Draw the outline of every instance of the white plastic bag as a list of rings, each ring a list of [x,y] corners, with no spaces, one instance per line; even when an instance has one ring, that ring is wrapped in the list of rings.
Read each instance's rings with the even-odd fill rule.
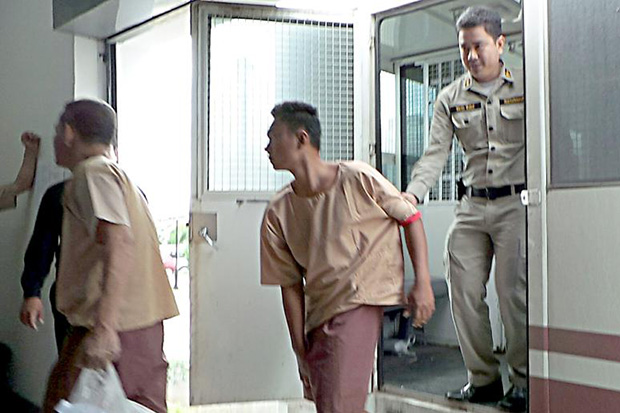
[[[61,400],[55,408],[56,412],[61,413],[108,413],[95,406],[89,404],[79,403],[74,404],[69,402],[65,400]],[[130,406],[128,412],[135,413],[153,413],[153,411],[133,401],[129,400]]]
[[[153,411],[141,405],[127,399],[115,368],[109,363],[105,370],[83,369],[82,370],[74,387],[68,401],[62,400],[54,409],[59,413],[145,413]]]

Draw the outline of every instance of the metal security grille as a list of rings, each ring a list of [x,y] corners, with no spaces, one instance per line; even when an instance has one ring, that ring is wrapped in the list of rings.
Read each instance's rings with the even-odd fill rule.
[[[413,166],[422,155],[425,148],[425,106],[427,101],[426,90],[424,83],[424,71],[422,66],[411,65],[401,67],[402,116],[403,146],[402,154],[403,176],[403,190],[405,189],[412,172]]]
[[[438,180],[429,193],[429,201],[453,201],[457,199],[457,192],[456,183],[463,169],[463,151],[458,141],[454,137],[451,151],[446,163]],[[447,86],[465,72],[460,60],[456,59],[426,65],[428,68],[428,90],[429,126],[432,120],[434,103],[440,90]]]
[[[410,178],[414,164],[423,154],[429,142],[430,126],[432,122],[434,104],[440,90],[447,86],[465,72],[459,59],[447,60],[430,63],[410,64],[401,66],[402,119],[403,141],[402,158],[404,183]],[[456,183],[463,168],[463,151],[458,141],[454,138],[451,151],[437,183],[429,190],[429,201],[452,201],[457,199]]]
[[[327,160],[347,160],[353,158],[353,25],[289,19],[242,18],[210,15],[209,72],[208,173],[208,191],[275,191],[292,179],[291,173],[274,171],[264,150],[268,142],[266,134],[272,120],[270,112],[274,105],[286,100],[301,100],[318,108],[322,129],[321,156]]]

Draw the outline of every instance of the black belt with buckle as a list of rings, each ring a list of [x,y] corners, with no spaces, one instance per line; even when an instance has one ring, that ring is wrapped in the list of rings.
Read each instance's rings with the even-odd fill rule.
[[[482,197],[491,200],[520,193],[522,191],[526,189],[526,184],[518,184],[516,185],[509,185],[501,187],[476,188],[472,187],[467,187],[467,194],[473,197]]]

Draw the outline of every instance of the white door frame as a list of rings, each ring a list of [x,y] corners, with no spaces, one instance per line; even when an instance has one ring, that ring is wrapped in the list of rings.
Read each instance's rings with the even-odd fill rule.
[[[523,0],[524,35],[525,75],[526,119],[527,179],[530,203],[527,209],[528,261],[528,328],[535,326],[545,328],[549,326],[547,244],[547,179],[549,175],[548,154],[550,131],[548,122],[549,116],[549,77],[548,54],[548,20],[547,1],[533,0]],[[529,372],[530,382],[535,378],[549,378],[549,364],[548,353],[534,350],[529,350]],[[530,400],[536,400],[547,395],[546,391],[539,394],[531,394]],[[530,334],[530,339],[536,338]],[[532,390],[537,391],[533,386]]]
[[[205,23],[210,15],[230,16],[234,18],[285,19],[305,21],[322,21],[354,24],[353,16],[333,15],[246,5],[239,6],[198,2],[192,5],[192,37],[196,68],[193,77],[193,115],[192,170],[191,267],[192,291],[190,393],[191,403],[222,403],[258,400],[301,398],[301,383],[298,378],[293,352],[290,347],[279,296],[279,288],[260,287],[258,271],[258,229],[264,208],[274,192],[210,191],[208,187],[209,107],[210,103],[209,88],[209,26]],[[208,228],[208,235],[215,239],[204,242],[200,233],[203,227]],[[252,359],[245,353],[252,352],[253,343],[259,356]],[[246,314],[239,314],[239,306],[248,306]],[[245,348],[236,348],[245,340],[249,340]],[[237,270],[227,271],[237,265]]]

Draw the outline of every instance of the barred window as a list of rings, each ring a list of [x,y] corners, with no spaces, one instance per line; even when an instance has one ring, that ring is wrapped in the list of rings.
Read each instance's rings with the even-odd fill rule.
[[[310,21],[281,18],[272,20],[258,18],[242,18],[210,15],[210,51],[209,60],[208,191],[275,191],[292,179],[290,172],[274,171],[264,150],[267,143],[266,133],[272,121],[270,112],[274,104],[287,100],[302,100],[317,107],[322,127],[321,156],[327,160],[347,160],[353,158],[353,27],[349,24]]]
[[[428,144],[430,128],[432,121],[434,104],[440,90],[447,86],[464,73],[464,69],[459,59],[453,58],[427,63],[417,63],[401,66],[401,86],[403,97],[402,101],[403,139],[403,173],[406,177],[405,182],[410,178],[413,166],[422,155]],[[457,199],[456,183],[463,169],[463,151],[458,141],[454,138],[450,154],[439,178],[429,192],[429,201],[453,201]]]

